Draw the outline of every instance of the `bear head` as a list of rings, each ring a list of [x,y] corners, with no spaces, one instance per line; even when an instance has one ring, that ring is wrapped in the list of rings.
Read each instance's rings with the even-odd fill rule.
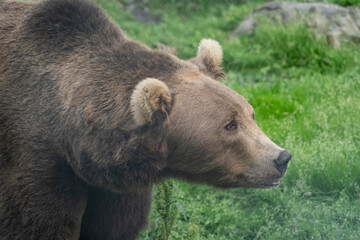
[[[162,81],[152,78],[143,79],[135,88],[131,97],[130,105],[136,124],[140,126],[147,124],[161,124],[166,125],[166,143],[167,149],[166,164],[162,172],[167,176],[181,178],[195,182],[206,183],[220,187],[269,187],[278,185],[280,178],[284,176],[291,154],[271,141],[254,122],[254,110],[244,97],[214,79],[225,76],[220,67],[223,53],[219,43],[210,39],[205,39],[200,42],[197,56],[187,61],[195,67],[179,71],[173,76],[180,84],[170,88]]]

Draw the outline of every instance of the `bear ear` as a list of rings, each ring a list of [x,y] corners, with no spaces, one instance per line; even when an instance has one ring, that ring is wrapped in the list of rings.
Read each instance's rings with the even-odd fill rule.
[[[210,76],[216,79],[217,78],[224,78],[226,77],[225,73],[220,70],[222,69],[220,66],[223,57],[223,53],[221,45],[217,41],[210,39],[203,39],[199,44],[197,56],[195,58],[188,60],[198,66],[200,70],[201,71]]]
[[[136,124],[139,126],[146,124],[150,124],[162,122],[166,119],[169,113],[170,106],[171,102],[171,95],[169,90],[166,84],[161,81],[154,78],[147,78],[138,83],[133,92],[131,98],[130,103],[130,107],[134,117]]]

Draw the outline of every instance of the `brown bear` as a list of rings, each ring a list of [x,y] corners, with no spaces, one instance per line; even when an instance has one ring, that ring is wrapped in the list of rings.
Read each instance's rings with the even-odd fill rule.
[[[0,239],[135,239],[139,232],[146,224],[151,202],[151,190],[153,184],[166,178],[178,178],[225,188],[234,187],[257,187],[262,188],[276,186],[286,170],[291,154],[274,144],[254,123],[254,110],[242,96],[214,79],[225,76],[220,67],[222,56],[221,46],[215,41],[208,39],[200,43],[197,56],[186,62],[163,50],[153,50],[137,42],[128,39],[100,8],[86,0],[51,0],[35,3],[0,0]]]

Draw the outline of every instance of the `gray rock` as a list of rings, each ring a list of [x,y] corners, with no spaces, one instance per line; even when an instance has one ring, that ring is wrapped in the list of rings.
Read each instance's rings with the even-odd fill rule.
[[[138,21],[142,23],[157,23],[161,22],[161,18],[157,16],[153,16],[153,15],[145,5],[144,0],[129,0],[127,6],[126,5],[126,10],[130,12],[135,18]]]
[[[244,19],[232,33],[230,36],[235,37],[241,35],[252,35],[257,25],[261,23],[260,18],[267,18],[276,24],[283,24],[287,25],[293,22],[302,22],[317,35],[324,35],[328,38],[328,44],[336,48],[340,46],[344,41],[349,40],[360,43],[360,8],[352,7],[342,7],[336,4],[324,3],[317,3],[277,2],[270,2],[260,6],[253,11],[252,14],[244,18]]]
[[[334,48],[338,48],[342,46],[341,45],[340,39],[341,33],[337,31],[332,31],[327,34],[327,42],[330,46]]]
[[[314,13],[318,13],[328,19],[331,19],[336,16],[341,15],[347,15],[347,9],[337,5],[328,3],[308,3],[286,2],[271,2],[260,6],[254,10],[254,13],[264,13],[270,16],[274,15],[275,16],[281,16],[282,21],[286,22],[300,16],[306,16]]]
[[[249,17],[245,19],[244,19],[233,32],[231,35],[231,37],[234,37],[240,35],[252,35],[254,34],[254,30],[257,24],[255,19],[253,17]]]

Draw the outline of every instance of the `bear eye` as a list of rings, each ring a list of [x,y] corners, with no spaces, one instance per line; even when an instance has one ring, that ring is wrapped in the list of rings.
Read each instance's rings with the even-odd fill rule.
[[[228,124],[225,126],[225,129],[229,131],[232,131],[237,129],[237,122],[234,120],[232,121]]]

